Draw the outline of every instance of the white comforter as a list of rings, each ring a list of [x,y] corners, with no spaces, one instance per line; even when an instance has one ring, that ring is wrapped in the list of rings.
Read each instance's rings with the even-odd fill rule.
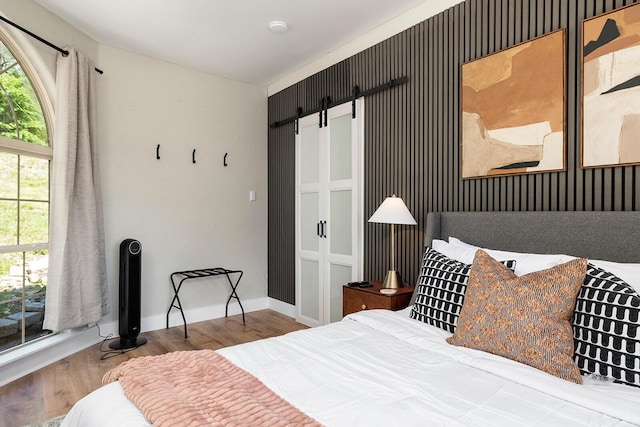
[[[342,322],[219,350],[226,357],[258,378],[275,392],[312,417],[327,426],[503,426],[567,426],[572,425],[613,426],[640,425],[640,389],[587,379],[583,385],[575,385],[519,363],[478,351],[452,346],[444,341],[448,333],[409,318],[407,310],[396,312],[377,310],[357,313],[346,317]],[[62,426],[149,426],[147,422],[134,405],[125,397],[117,381],[96,391],[75,404]]]

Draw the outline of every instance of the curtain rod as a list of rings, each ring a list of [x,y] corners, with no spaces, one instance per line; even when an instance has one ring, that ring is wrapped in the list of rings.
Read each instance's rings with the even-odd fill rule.
[[[69,52],[57,46],[37,35],[23,27],[15,23],[0,15],[0,20],[1,20],[10,25],[25,33],[59,52],[65,57],[69,56]],[[100,74],[104,74],[103,70],[94,67],[95,71]]]

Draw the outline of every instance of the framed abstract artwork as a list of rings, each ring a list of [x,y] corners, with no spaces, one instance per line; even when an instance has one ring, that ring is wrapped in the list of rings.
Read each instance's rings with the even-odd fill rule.
[[[559,30],[462,65],[461,170],[462,179],[565,170],[565,30]]]
[[[640,163],[640,4],[635,4],[583,21],[582,105],[583,107],[582,144],[581,156],[583,168],[630,165]]]

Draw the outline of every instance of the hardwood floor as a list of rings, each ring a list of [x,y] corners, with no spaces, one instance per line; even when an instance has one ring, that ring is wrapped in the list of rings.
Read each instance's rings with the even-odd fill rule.
[[[307,328],[289,317],[271,310],[263,310],[246,314],[246,325],[243,325],[241,315],[190,324],[188,328],[189,338],[185,340],[181,326],[144,333],[149,342],[137,349],[101,361],[103,354],[100,343],[70,356],[0,388],[0,425],[8,427],[18,427],[66,414],[76,401],[101,386],[101,377],[109,370],[122,362],[134,357],[156,355],[178,350],[215,349],[237,344],[280,335],[293,331]],[[102,350],[110,350],[107,344],[103,344]]]

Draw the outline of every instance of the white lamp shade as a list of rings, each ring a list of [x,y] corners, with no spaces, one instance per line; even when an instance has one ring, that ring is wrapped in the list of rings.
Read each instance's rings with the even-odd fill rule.
[[[417,223],[412,215],[404,203],[402,199],[395,196],[387,197],[374,213],[367,222],[411,225],[416,225]]]

